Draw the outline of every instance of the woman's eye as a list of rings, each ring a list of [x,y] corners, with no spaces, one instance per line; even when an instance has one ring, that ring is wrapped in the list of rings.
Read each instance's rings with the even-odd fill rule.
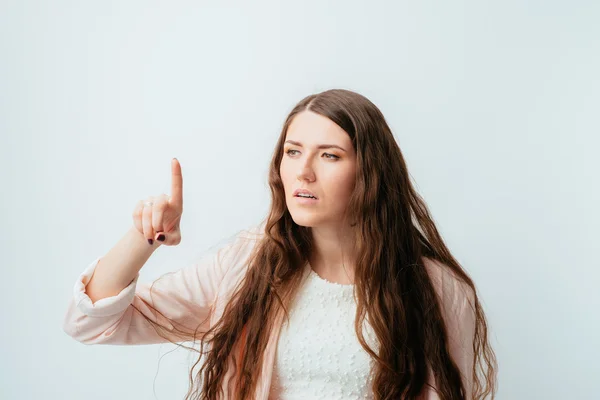
[[[328,159],[339,159],[339,157],[333,154],[329,153],[323,153],[323,156]],[[296,154],[291,152],[299,152],[296,150],[292,149],[288,149],[285,153],[291,156]]]

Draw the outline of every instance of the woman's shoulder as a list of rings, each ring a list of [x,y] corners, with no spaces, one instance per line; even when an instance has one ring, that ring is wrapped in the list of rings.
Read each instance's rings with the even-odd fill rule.
[[[423,257],[423,263],[434,287],[440,299],[447,308],[461,308],[466,304],[472,304],[475,296],[474,290],[469,283],[465,281],[462,277],[447,264],[431,257]]]
[[[228,281],[232,282],[237,280],[235,278],[243,276],[251,261],[250,259],[264,235],[264,223],[254,225],[238,231],[234,234],[225,239],[218,245],[218,249],[216,253],[216,261],[225,272]]]

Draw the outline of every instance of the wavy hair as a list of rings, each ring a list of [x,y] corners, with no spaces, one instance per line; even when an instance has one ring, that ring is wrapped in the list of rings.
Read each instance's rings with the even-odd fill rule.
[[[210,350],[201,353],[190,373],[190,388],[185,399],[219,399],[227,368],[234,368],[235,382],[233,391],[236,399],[252,399],[261,371],[260,364],[279,309],[289,318],[287,308],[301,283],[302,267],[308,261],[312,246],[310,228],[296,225],[287,208],[283,185],[279,172],[287,130],[296,114],[309,110],[326,117],[342,128],[350,137],[357,156],[356,181],[346,214],[352,224],[356,252],[354,289],[357,306],[354,328],[361,346],[374,358],[372,388],[375,399],[416,399],[427,386],[429,373],[433,373],[438,393],[443,400],[495,398],[497,366],[496,358],[488,340],[488,326],[474,283],[449,251],[437,229],[425,203],[412,185],[404,158],[384,117],[378,108],[364,96],[348,90],[334,89],[311,95],[301,100],[287,116],[272,156],[268,179],[272,197],[271,207],[263,224],[264,234],[253,249],[244,277],[230,298],[219,321],[202,334],[202,346],[208,343]],[[424,257],[438,261],[469,290],[468,296],[475,321],[471,378],[473,393],[466,393],[461,374],[448,349],[448,334],[440,302],[423,262]],[[378,352],[370,348],[363,337],[365,318],[371,324],[379,344]],[[196,332],[181,332],[181,337],[196,340]],[[148,319],[160,332],[165,328]],[[201,369],[194,375],[193,370],[199,363]]]

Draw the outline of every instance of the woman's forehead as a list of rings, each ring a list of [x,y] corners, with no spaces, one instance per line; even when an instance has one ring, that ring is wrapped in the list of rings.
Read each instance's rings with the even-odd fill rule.
[[[302,146],[315,147],[326,144],[337,145],[345,148],[352,144],[349,135],[340,127],[336,123],[321,115],[310,111],[304,111],[294,117],[286,133],[286,141],[288,140],[300,143]]]

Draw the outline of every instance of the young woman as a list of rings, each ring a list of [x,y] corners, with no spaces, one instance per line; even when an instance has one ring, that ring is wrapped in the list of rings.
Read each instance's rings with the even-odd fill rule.
[[[474,284],[444,244],[423,201],[412,186],[404,158],[380,110],[366,98],[348,90],[330,90],[304,98],[288,115],[272,157],[269,174],[272,202],[268,216],[258,227],[236,235],[234,240],[200,262],[165,275],[150,284],[138,284],[139,270],[159,245],[176,245],[182,240],[179,227],[183,208],[181,164],[172,160],[172,193],[140,201],[135,209],[132,229],[104,256],[92,262],[77,281],[64,323],[64,330],[81,343],[98,344],[200,343],[199,355],[190,373],[190,388],[185,399],[478,399],[496,395],[496,358],[488,342],[487,324]]]

